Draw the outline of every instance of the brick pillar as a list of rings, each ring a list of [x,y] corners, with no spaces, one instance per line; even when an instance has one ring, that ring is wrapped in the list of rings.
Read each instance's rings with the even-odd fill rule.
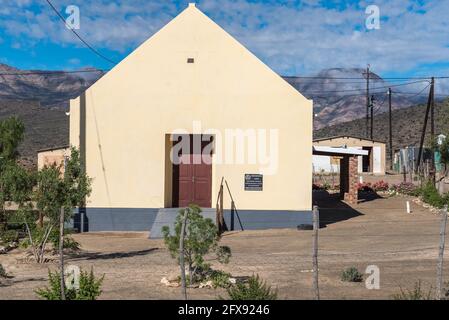
[[[358,157],[356,156],[351,156],[349,157],[344,157],[349,160],[347,160],[348,165],[347,168],[347,176],[348,174],[347,185],[344,195],[344,199],[347,203],[352,204],[357,204],[358,202],[358,192],[357,188],[358,178]]]
[[[343,200],[345,199],[345,195],[349,190],[349,158],[345,156],[340,159],[340,199]]]

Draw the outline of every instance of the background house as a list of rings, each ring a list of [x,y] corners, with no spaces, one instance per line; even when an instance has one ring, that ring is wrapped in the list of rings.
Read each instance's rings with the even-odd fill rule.
[[[64,147],[59,147],[47,149],[43,149],[38,151],[38,160],[37,162],[38,166],[38,170],[40,170],[45,166],[50,166],[54,164],[57,166],[61,166],[62,170],[63,168],[65,156],[66,157],[70,156],[70,148],[67,146],[62,146]]]
[[[386,171],[386,145],[384,142],[351,136],[338,136],[326,138],[313,140],[313,146],[328,147],[336,147],[353,148],[368,151],[368,155],[364,156],[359,156],[358,167],[358,173],[369,173],[379,175],[384,175]],[[326,156],[313,155],[313,169],[314,173],[318,173],[322,172],[329,173],[340,172],[339,161],[340,159]]]

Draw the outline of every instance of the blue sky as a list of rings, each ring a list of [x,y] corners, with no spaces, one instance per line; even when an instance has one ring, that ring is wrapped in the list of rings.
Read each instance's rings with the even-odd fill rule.
[[[365,67],[368,62],[374,71],[383,76],[403,77],[429,75],[441,76],[449,74],[449,0],[381,0],[377,1],[263,0],[197,0],[197,6],[247,47],[277,72],[283,75],[311,75],[325,68],[340,67]],[[88,50],[63,24],[44,0],[0,0],[0,62],[24,69],[75,69],[92,66],[108,70],[112,66]],[[184,9],[190,1],[108,0],[52,0],[63,16],[68,16],[64,11],[69,4],[80,7],[81,27],[79,34],[108,58],[119,61]],[[380,8],[380,30],[368,30],[365,25],[367,6],[374,4]]]

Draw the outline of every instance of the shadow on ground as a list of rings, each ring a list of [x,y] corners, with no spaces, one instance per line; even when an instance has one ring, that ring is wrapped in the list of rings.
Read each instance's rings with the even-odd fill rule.
[[[151,253],[159,249],[157,248],[150,248],[152,249],[134,251],[126,252],[101,253],[95,252],[83,252],[70,256],[75,260],[105,260],[125,258],[129,258],[139,256],[143,256]]]
[[[38,282],[47,281],[47,279],[42,277],[38,278],[29,278],[18,280],[14,280],[14,278],[13,276],[9,276],[8,278],[3,281],[0,282],[0,288],[2,287],[6,287],[21,283],[34,282]]]
[[[320,228],[325,228],[327,225],[347,220],[363,215],[362,213],[352,207],[341,200],[339,193],[330,193],[327,191],[313,191],[313,205],[319,207]],[[367,193],[361,193],[359,196],[359,202],[371,201],[376,199],[380,197],[375,194]]]

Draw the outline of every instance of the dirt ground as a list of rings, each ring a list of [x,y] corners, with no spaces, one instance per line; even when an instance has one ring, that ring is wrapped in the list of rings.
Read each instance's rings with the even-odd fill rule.
[[[413,214],[405,213],[405,202],[408,198],[401,197],[383,198],[368,198],[352,208],[338,201],[336,197],[319,192],[314,194],[314,202],[320,206],[321,228],[319,234],[319,281],[321,297],[325,299],[390,299],[392,294],[397,293],[400,287],[411,288],[418,279],[422,280],[423,287],[428,290],[431,286],[435,287],[437,258],[439,243],[440,217],[417,205],[412,203]],[[80,242],[83,250],[80,256],[68,259],[67,264],[74,264],[86,269],[93,267],[96,274],[105,274],[102,299],[181,299],[180,289],[164,287],[160,282],[161,278],[178,270],[175,260],[171,258],[162,241],[147,239],[147,234],[141,233],[111,234],[76,234],[75,239]],[[312,232],[295,230],[268,230],[260,231],[229,232],[224,235],[222,243],[231,247],[233,256],[229,265],[213,265],[237,276],[246,276],[256,273],[278,289],[280,299],[312,299]],[[57,264],[41,265],[17,262],[17,258],[23,256],[23,252],[16,250],[0,257],[0,262],[13,277],[0,285],[0,299],[36,299],[33,290],[46,285],[48,268],[56,270]],[[380,269],[380,290],[367,290],[364,283],[346,283],[339,280],[342,270],[353,265],[363,273],[368,265],[377,265]],[[215,299],[219,296],[227,296],[223,290],[205,289],[188,289],[190,299]],[[449,281],[449,261],[445,266],[445,279]]]

